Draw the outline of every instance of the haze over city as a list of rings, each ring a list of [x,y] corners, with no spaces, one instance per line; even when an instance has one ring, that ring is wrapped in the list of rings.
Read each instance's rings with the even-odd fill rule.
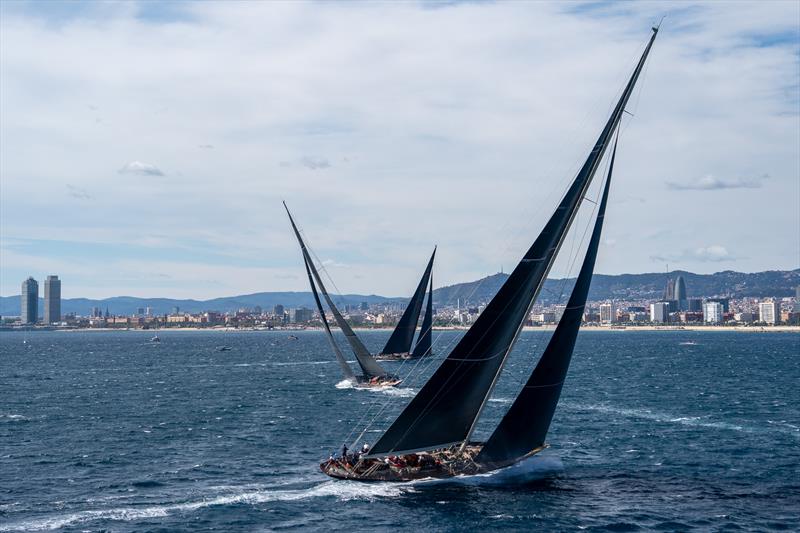
[[[64,297],[153,296],[200,299],[263,291],[308,290],[300,257],[280,201],[286,200],[341,293],[409,295],[435,243],[440,245],[433,277],[437,286],[477,279],[516,263],[545,220],[591,144],[652,25],[664,15],[663,34],[638,88],[648,95],[638,103],[638,89],[624,125],[597,273],[654,272],[670,267],[699,273],[793,269],[800,265],[800,116],[797,2],[659,4],[461,3],[355,4],[249,3],[247,10],[206,3],[119,3],[3,2],[0,20],[0,295],[18,295],[22,279],[58,274],[64,281]],[[575,249],[552,270],[554,278],[574,274],[573,259],[580,256],[588,212],[579,220],[568,244]]]

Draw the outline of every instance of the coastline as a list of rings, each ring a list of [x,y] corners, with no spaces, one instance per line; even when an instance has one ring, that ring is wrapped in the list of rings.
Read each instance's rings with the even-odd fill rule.
[[[625,332],[629,331],[640,332],[644,331],[653,332],[730,332],[753,333],[800,333],[800,326],[783,325],[771,326],[726,326],[692,325],[659,326],[653,325],[607,326],[588,325],[580,327],[581,331]],[[322,327],[290,328],[275,329],[251,327],[244,328],[196,327],[181,327],[153,329],[131,328],[71,328],[45,327],[28,329],[18,328],[4,328],[0,331],[19,331],[88,332],[143,332],[152,334],[170,332],[224,332],[228,333],[243,332],[272,332],[289,334],[306,331],[323,331]],[[554,331],[557,325],[545,325],[543,326],[524,326],[522,331]],[[446,327],[434,327],[433,331],[466,331],[469,326],[448,326]],[[374,328],[352,328],[356,331],[362,332],[375,331],[393,331],[392,327]]]

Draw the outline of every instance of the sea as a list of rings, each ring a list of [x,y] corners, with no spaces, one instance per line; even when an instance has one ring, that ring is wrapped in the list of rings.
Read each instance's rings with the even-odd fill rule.
[[[544,452],[516,466],[486,475],[405,483],[363,483],[328,479],[317,465],[348,441],[374,442],[432,372],[461,333],[435,332],[434,357],[421,361],[385,364],[408,379],[396,389],[358,390],[346,386],[322,332],[253,331],[237,332],[160,330],[160,343],[149,342],[153,332],[0,332],[0,531],[162,531],[577,531],[739,531],[800,530],[800,335],[794,333],[582,331]],[[552,333],[526,330],[521,337],[482,416],[475,437],[485,438],[510,404]],[[386,331],[360,332],[366,344],[376,352],[389,335]]]

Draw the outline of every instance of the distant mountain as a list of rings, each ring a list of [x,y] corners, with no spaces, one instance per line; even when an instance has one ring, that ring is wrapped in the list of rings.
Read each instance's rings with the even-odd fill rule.
[[[267,311],[271,311],[275,305],[281,304],[287,309],[302,307],[314,308],[315,304],[311,292],[264,292],[252,294],[206,300],[156,298],[143,298],[124,296],[96,300],[83,298],[62,299],[62,314],[74,313],[87,316],[92,307],[98,307],[104,311],[108,309],[110,314],[123,315],[135,314],[139,308],[151,307],[153,314],[161,315],[172,312],[177,307],[182,312],[197,313],[203,311],[215,311],[222,312],[235,311],[242,308],[252,309],[258,306]],[[349,295],[333,296],[337,305],[359,305],[362,301],[370,304],[401,302],[402,298],[390,298],[374,295]],[[20,296],[0,297],[0,316],[18,316],[20,312]],[[43,309],[43,299],[39,298],[40,316]]]
[[[661,298],[668,279],[683,275],[689,297],[727,296],[732,297],[780,297],[793,295],[800,282],[800,269],[789,271],[769,271],[749,274],[727,271],[704,275],[685,272],[606,275],[597,274],[593,278],[589,299],[594,301],[612,299],[628,300]],[[177,306],[182,311],[193,313],[210,310],[223,312],[259,306],[269,311],[279,303],[288,309],[302,307],[314,308],[315,304],[311,292],[263,292],[252,294],[206,300],[155,298],[142,298],[123,296],[97,300],[79,298],[62,300],[62,312],[87,315],[92,307],[107,308],[111,314],[128,315],[136,313],[138,308],[151,307],[155,314],[170,313]],[[462,306],[485,303],[496,293],[507,278],[507,274],[498,273],[476,281],[442,287],[434,291],[434,303],[438,306],[455,305],[460,300]],[[543,303],[561,302],[567,298],[575,279],[547,279],[539,300]],[[381,304],[404,303],[407,299],[368,295],[349,294],[335,297],[336,305]],[[0,316],[18,316],[20,312],[20,296],[0,297]],[[39,310],[44,309],[41,298]]]
[[[794,295],[797,287],[800,283],[800,268],[790,271],[769,271],[754,273],[743,273],[726,271],[705,275],[682,271],[675,271],[668,273],[653,273],[610,275],[594,274],[588,299],[594,301],[616,299],[622,300],[655,299],[662,297],[668,279],[674,279],[681,274],[686,284],[688,297],[693,298],[724,296],[736,298],[747,297],[781,297]],[[507,278],[507,274],[498,273],[480,280],[443,287],[434,291],[434,304],[439,305],[455,305],[459,299],[462,305],[475,305],[490,300]],[[547,279],[538,300],[544,303],[566,300],[574,284],[575,279]]]

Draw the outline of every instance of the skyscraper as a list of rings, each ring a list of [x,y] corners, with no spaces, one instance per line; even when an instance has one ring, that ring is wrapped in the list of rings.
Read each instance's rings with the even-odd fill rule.
[[[612,304],[602,304],[599,306],[600,322],[603,323],[609,323],[616,322],[616,307]]]
[[[664,301],[670,301],[675,300],[675,283],[673,279],[668,279],[667,282],[664,294]]]
[[[57,275],[49,275],[44,282],[44,323],[49,324],[60,321],[61,315],[61,283]]]
[[[781,322],[780,307],[780,302],[774,299],[760,302],[758,306],[759,310],[759,321],[770,324],[778,324]]]
[[[21,321],[25,324],[36,324],[38,317],[38,282],[30,276],[29,278],[22,283],[21,298]]]
[[[682,276],[679,275],[675,280],[674,289],[674,299],[678,301],[679,303],[687,300],[687,294],[685,282]]]

